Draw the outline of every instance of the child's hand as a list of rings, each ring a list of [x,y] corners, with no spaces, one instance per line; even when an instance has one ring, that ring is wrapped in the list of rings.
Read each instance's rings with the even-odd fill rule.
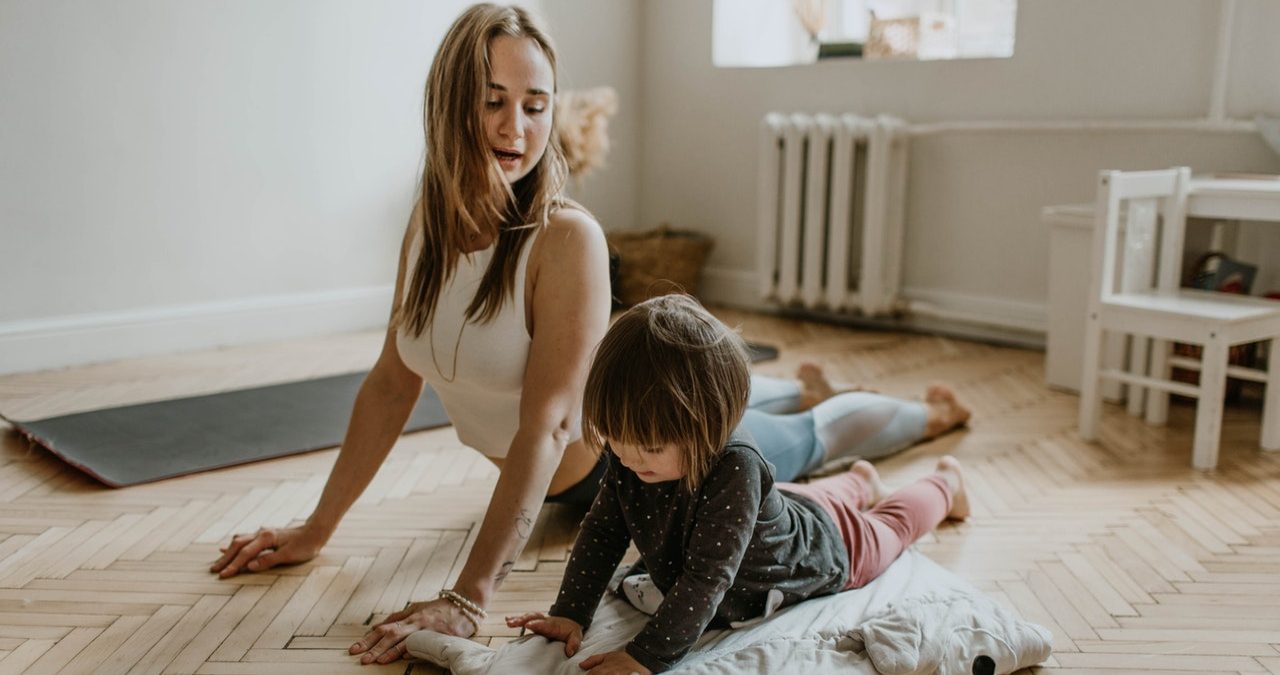
[[[605,653],[595,654],[585,659],[579,664],[582,669],[588,671],[588,675],[652,675],[651,671],[642,665],[624,651],[614,651]]]
[[[578,652],[583,636],[581,625],[569,618],[550,616],[543,612],[532,612],[519,616],[506,618],[507,625],[512,628],[521,627],[550,639],[565,642],[565,657],[571,657]]]

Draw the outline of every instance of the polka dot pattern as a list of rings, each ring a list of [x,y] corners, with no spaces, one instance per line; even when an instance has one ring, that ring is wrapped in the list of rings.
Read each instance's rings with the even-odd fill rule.
[[[704,483],[691,495],[678,480],[648,485],[611,457],[599,492],[583,523],[551,614],[572,618],[586,628],[629,544],[634,540],[644,566],[665,598],[659,610],[627,647],[627,652],[652,671],[661,672],[677,663],[707,628],[762,616],[768,591],[778,588],[784,595],[784,607],[809,597],[837,592],[847,581],[849,557],[835,524],[818,505],[802,497],[775,489],[771,468],[749,440],[736,436],[721,452]]]

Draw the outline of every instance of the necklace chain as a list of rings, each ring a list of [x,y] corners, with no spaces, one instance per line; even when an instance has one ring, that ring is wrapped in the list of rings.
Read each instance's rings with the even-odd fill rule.
[[[458,356],[460,349],[461,338],[464,332],[468,322],[465,316],[456,338],[453,353],[451,375],[445,376],[441,367],[437,360],[436,351],[434,345],[434,320],[431,326],[431,350],[432,362],[444,382],[448,383],[452,383],[456,380],[458,365]]]
[[[448,383],[452,383],[456,380],[461,339],[469,322],[464,315],[462,323],[456,338],[453,352],[451,372],[449,376],[445,376],[438,362],[435,349],[434,330],[435,324],[434,319],[431,323],[431,331],[430,335],[431,341],[431,354],[433,364],[444,382]],[[475,239],[480,236],[480,232],[472,232],[468,234],[468,242],[474,242]]]

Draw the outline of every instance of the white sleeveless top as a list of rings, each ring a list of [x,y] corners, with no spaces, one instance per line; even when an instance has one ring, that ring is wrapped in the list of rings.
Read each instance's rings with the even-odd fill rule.
[[[437,394],[462,443],[492,458],[505,458],[519,424],[519,410],[524,376],[531,339],[526,323],[525,298],[527,264],[533,241],[538,237],[529,237],[519,255],[512,295],[489,322],[467,321],[466,312],[494,255],[496,245],[461,257],[453,275],[445,284],[438,299],[432,321],[417,338],[402,329],[397,332],[396,343],[400,358],[407,367],[425,380]],[[411,281],[421,242],[419,238],[411,248],[406,276],[406,288]]]

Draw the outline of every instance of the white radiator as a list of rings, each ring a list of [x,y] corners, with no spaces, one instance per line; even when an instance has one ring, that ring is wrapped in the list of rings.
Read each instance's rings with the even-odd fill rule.
[[[891,314],[899,307],[908,140],[905,123],[894,118],[770,113],[764,117],[761,129],[757,251],[762,297],[784,305],[873,316]]]

